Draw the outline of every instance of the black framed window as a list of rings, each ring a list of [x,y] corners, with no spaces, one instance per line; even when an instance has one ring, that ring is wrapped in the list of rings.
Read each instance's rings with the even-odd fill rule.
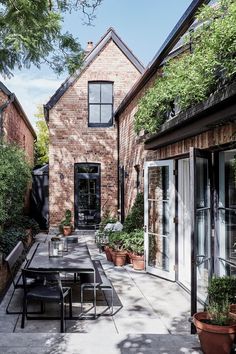
[[[113,83],[109,82],[89,82],[88,87],[88,99],[89,117],[88,122],[89,126],[111,126],[113,123]]]

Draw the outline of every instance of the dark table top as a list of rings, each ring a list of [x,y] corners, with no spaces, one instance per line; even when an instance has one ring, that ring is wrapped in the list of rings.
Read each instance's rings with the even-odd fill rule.
[[[51,271],[77,272],[94,272],[94,266],[91,259],[86,243],[81,242],[74,244],[68,244],[68,252],[63,253],[63,257],[49,257],[48,247],[48,243],[39,244],[39,245],[35,253],[28,266],[28,269],[36,270]]]

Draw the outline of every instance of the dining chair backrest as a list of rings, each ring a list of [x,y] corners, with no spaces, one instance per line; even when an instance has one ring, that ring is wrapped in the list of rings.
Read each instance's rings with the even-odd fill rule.
[[[24,247],[22,241],[19,241],[12,251],[10,253],[6,258],[5,260],[6,262],[10,273],[11,279],[15,287],[15,283],[16,283],[14,279],[15,273],[15,271],[20,262],[22,262],[25,258],[25,252]]]

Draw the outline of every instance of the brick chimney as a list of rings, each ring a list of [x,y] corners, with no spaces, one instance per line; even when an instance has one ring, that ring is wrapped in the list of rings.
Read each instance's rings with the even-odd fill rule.
[[[94,46],[92,41],[88,41],[87,44],[87,46],[85,50],[85,54],[88,55],[90,53]]]

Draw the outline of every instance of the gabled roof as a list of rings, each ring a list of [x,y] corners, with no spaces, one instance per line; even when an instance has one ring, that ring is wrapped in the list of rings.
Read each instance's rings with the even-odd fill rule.
[[[115,118],[118,119],[119,115],[122,113],[132,100],[139,92],[156,72],[166,58],[174,47],[189,28],[195,20],[195,16],[201,5],[206,4],[210,2],[210,0],[193,0],[192,2],[171,32],[152,60],[143,74],[140,78],[135,84],[124,98],[120,105],[117,109],[115,113]]]
[[[46,120],[48,120],[48,115],[49,111],[58,101],[61,97],[67,90],[78,78],[82,73],[98,55],[103,49],[111,39],[136,68],[141,74],[143,73],[145,68],[142,64],[138,59],[121,39],[117,34],[113,28],[109,28],[105,34],[91,51],[86,57],[81,67],[72,75],[64,81],[64,82],[50,99],[46,105],[44,105],[44,111]]]
[[[35,139],[37,138],[37,136],[27,116],[22,107],[15,94],[13,93],[0,81],[0,90],[7,95],[9,99],[9,103],[11,102],[13,103],[20,114],[23,120]],[[7,102],[5,107],[4,107],[5,109],[8,104],[8,102]]]

